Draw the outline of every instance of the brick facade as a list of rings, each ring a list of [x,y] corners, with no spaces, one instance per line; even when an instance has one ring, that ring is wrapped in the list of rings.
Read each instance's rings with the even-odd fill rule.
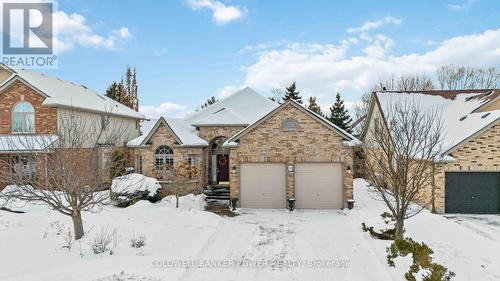
[[[57,108],[43,107],[42,104],[45,98],[30,87],[19,81],[16,81],[2,92],[0,94],[0,134],[12,134],[12,129],[11,125],[12,121],[12,109],[19,101],[26,101],[32,104],[35,110],[35,134],[57,134]]]
[[[438,165],[436,169],[435,180],[436,189],[435,192],[435,204],[437,212],[444,213],[445,201],[445,171],[496,171],[500,172],[500,124],[498,121],[497,124],[492,127],[473,139],[470,140],[451,153],[455,161],[449,163]]]
[[[347,166],[352,167],[353,163],[353,149],[343,145],[343,140],[341,136],[291,104],[289,104],[241,137],[239,147],[231,148],[230,157],[230,167],[239,167],[230,176],[231,197],[238,198],[240,193],[239,178],[239,168],[241,163],[248,162],[278,162],[293,165],[298,162],[333,162],[342,163],[344,171],[343,185],[344,195],[343,202],[353,198],[352,181],[352,174],[346,171]],[[282,122],[289,118],[298,121],[299,127],[297,131],[282,131]],[[294,172],[287,172],[287,197],[294,197]]]

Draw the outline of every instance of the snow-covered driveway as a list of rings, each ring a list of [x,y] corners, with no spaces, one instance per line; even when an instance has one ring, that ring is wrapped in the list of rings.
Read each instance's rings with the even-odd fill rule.
[[[335,276],[341,280],[386,280],[390,278],[384,266],[379,263],[379,259],[367,243],[357,222],[353,221],[341,211],[313,211],[307,210],[291,212],[284,210],[244,210],[241,216],[230,219],[225,219],[207,241],[204,246],[193,258],[199,260],[239,260],[248,261],[235,268],[214,269],[200,268],[193,268],[186,271],[179,280],[238,280],[306,280],[331,280],[331,276]],[[264,261],[260,266],[251,262]],[[365,275],[369,271],[374,275]]]
[[[444,216],[447,218],[457,223],[462,225],[484,237],[496,242],[500,243],[500,215],[476,215],[456,214]]]
[[[373,226],[381,222],[380,214],[386,210],[383,204],[370,198],[363,180],[355,180],[355,190],[356,208],[350,211],[327,211],[299,210],[292,212],[284,210],[242,210],[240,216],[229,218],[203,211],[198,197],[192,196],[184,198],[180,209],[172,208],[172,202],[163,201],[156,204],[142,201],[126,209],[107,207],[99,213],[84,215],[86,234],[82,240],[74,244],[70,252],[64,248],[64,234],[71,225],[69,219],[43,206],[24,206],[25,214],[16,214],[0,211],[0,280],[52,281],[127,280],[161,281],[179,280],[401,280],[409,265],[404,258],[396,262],[396,269],[387,266],[385,249],[390,242],[373,239],[361,230],[361,221]],[[454,219],[423,212],[407,222],[406,236],[427,243],[435,252],[435,260],[449,268],[457,274],[456,280],[500,280],[500,231],[493,223],[490,228],[480,227],[474,220]],[[101,228],[116,229],[118,240],[112,255],[108,253],[97,255],[93,254],[89,245]],[[129,241],[131,234],[143,234],[147,237],[146,246],[138,249],[130,247]]]

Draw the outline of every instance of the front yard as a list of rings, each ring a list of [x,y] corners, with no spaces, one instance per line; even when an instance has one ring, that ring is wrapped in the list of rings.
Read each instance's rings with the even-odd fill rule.
[[[67,218],[42,206],[24,206],[25,214],[16,214],[0,211],[0,280],[203,280],[401,280],[409,265],[409,259],[397,259],[395,269],[387,266],[385,249],[391,242],[373,239],[360,229],[362,221],[372,225],[380,222],[380,214],[385,211],[383,203],[371,199],[366,190],[364,181],[357,179],[354,188],[356,203],[355,209],[350,211],[325,211],[301,210],[290,212],[283,210],[241,210],[240,215],[232,218],[218,216],[212,213],[203,211],[203,205],[199,197],[191,196],[183,198],[180,209],[174,209],[172,203],[165,200],[156,204],[142,201],[126,209],[106,207],[100,213],[84,215],[86,234],[82,240],[74,243],[71,250],[66,249],[63,237],[71,223]],[[449,216],[445,217],[423,212],[407,222],[406,236],[427,243],[435,252],[435,261],[444,265],[457,274],[454,280],[500,280],[500,227],[494,223],[500,221],[499,216]],[[109,245],[114,253],[94,254],[90,246],[96,234],[104,229],[116,233],[114,245]],[[129,244],[130,236],[146,235],[146,247],[132,248]]]

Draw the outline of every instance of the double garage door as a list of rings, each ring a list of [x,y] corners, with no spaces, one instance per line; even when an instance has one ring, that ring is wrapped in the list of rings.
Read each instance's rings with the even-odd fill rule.
[[[500,172],[446,172],[445,177],[445,213],[489,214],[500,214]]]
[[[338,163],[297,163],[294,168],[295,196],[297,208],[328,209],[338,209],[342,208],[342,166]],[[286,180],[287,174],[286,165],[282,163],[246,163],[241,165],[240,176],[240,194],[241,206],[244,208],[286,208],[287,204],[286,189]]]

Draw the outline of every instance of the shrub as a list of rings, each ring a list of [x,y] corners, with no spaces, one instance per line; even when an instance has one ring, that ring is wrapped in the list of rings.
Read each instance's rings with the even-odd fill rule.
[[[127,159],[125,150],[121,149],[117,149],[112,152],[112,154],[111,165],[109,169],[109,182],[111,183],[114,178],[120,176],[124,175],[126,170]]]
[[[365,223],[363,221],[362,226],[362,230],[366,232],[369,232],[372,237],[377,239],[384,240],[394,240],[395,236],[395,228],[392,228],[383,230],[380,232],[375,231],[373,227],[367,227]]]
[[[432,258],[433,250],[424,243],[419,243],[414,241],[410,238],[405,238],[407,239],[394,241],[389,248],[387,248],[388,255],[387,256],[387,261],[390,266],[395,267],[394,259],[399,256],[407,256],[408,254],[412,254],[413,262],[405,276],[406,280],[411,281],[416,281],[415,275],[422,269],[429,271],[429,274],[423,276],[423,281],[448,281],[455,276],[454,272],[450,271],[445,267],[439,264],[432,262]]]
[[[90,245],[92,250],[94,254],[100,254],[109,251],[110,249],[109,247],[111,243],[113,243],[113,247],[116,247],[118,242],[117,232],[115,228],[111,233],[107,228],[102,228],[101,231],[96,233]]]
[[[64,233],[62,237],[64,241],[64,244],[62,248],[67,248],[69,252],[72,248],[72,247],[74,239],[73,234],[71,230],[72,229],[68,229],[66,233]]]
[[[139,248],[145,246],[146,236],[144,235],[140,235],[136,237],[135,235],[132,235],[130,239],[130,243],[131,247],[135,248]]]

